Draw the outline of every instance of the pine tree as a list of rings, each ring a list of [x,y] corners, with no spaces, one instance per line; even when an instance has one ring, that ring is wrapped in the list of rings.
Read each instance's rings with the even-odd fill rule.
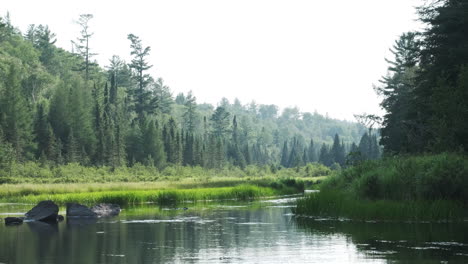
[[[196,97],[194,96],[193,95],[191,91],[188,94],[184,103],[185,109],[185,111],[183,115],[184,122],[184,126],[190,133],[194,133],[195,131],[197,115],[196,112]]]
[[[340,166],[344,166],[345,164],[345,155],[344,150],[341,144],[338,134],[335,134],[334,140],[331,151],[331,155],[333,159],[332,163],[335,162],[339,164]]]
[[[163,145],[162,136],[159,131],[158,126],[154,121],[151,120],[146,122],[147,123],[142,136],[142,141],[144,142],[143,147],[143,157],[145,157],[147,162],[151,161],[155,167],[161,168],[165,164],[166,158]]]
[[[212,124],[213,134],[217,137],[223,138],[229,130],[230,114],[230,113],[226,111],[226,109],[220,106],[221,107],[217,107],[211,118]]]
[[[37,146],[36,157],[39,157],[43,151],[44,152],[47,148],[50,140],[49,135],[49,127],[50,125],[47,119],[47,116],[44,109],[44,105],[43,104],[39,104],[37,109],[36,114],[34,125],[35,142],[37,142]]]
[[[320,151],[319,158],[319,162],[326,166],[331,166],[333,163],[333,161],[331,157],[329,148],[323,143],[321,148]]]
[[[77,23],[81,28],[81,36],[77,40],[77,42],[72,42],[77,50],[79,55],[84,59],[83,63],[79,65],[78,70],[81,71],[85,70],[85,80],[88,81],[89,77],[90,67],[96,64],[91,62],[91,58],[97,54],[90,52],[89,42],[94,33],[91,33],[89,27],[89,21],[93,18],[93,14],[81,14],[77,22]]]
[[[80,151],[78,143],[74,135],[74,134],[73,130],[70,130],[68,138],[66,147],[67,159],[67,163],[72,163],[79,162],[81,161],[81,157],[82,151],[80,154]]]
[[[313,139],[311,139],[307,152],[308,152],[309,162],[317,162],[318,160],[314,145]]]
[[[238,133],[238,129],[237,120],[236,116],[234,116],[232,126],[232,131],[231,150],[230,149],[232,160],[233,158],[233,165],[241,168],[245,168],[246,164],[246,162],[243,154],[240,149],[239,145],[240,145],[238,138],[239,138]]]
[[[282,151],[281,160],[280,164],[284,167],[288,167],[289,165],[289,153],[287,141],[285,141],[283,145]]]
[[[143,48],[141,41],[138,37],[132,34],[128,34],[128,38],[131,42],[131,54],[133,57],[131,61],[130,68],[134,70],[133,78],[137,82],[137,86],[133,91],[132,89],[132,94],[136,112],[140,122],[143,121],[143,116],[144,114],[153,112],[156,106],[154,103],[156,99],[151,97],[151,92],[147,90],[147,86],[152,80],[149,74],[144,73],[152,67],[147,61],[147,58],[151,49],[149,46]]]
[[[6,77],[3,82],[4,87],[0,100],[0,122],[5,140],[11,144],[15,153],[16,160],[20,160],[28,154],[33,149],[32,138],[32,117],[28,106],[21,92],[20,68],[15,63],[11,62],[8,68],[8,71]]]

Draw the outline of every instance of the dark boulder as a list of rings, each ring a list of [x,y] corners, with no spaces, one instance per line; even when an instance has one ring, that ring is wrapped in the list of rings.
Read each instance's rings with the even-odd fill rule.
[[[119,215],[119,214],[121,210],[120,206],[115,204],[110,204],[102,203],[92,207],[91,210],[95,213],[100,217],[116,216]]]
[[[57,221],[60,222],[64,220],[64,216],[60,215],[57,216]]]
[[[14,217],[7,217],[4,219],[5,225],[18,225],[23,223],[23,218],[21,217],[22,218]]]
[[[98,215],[89,208],[86,206],[76,203],[67,203],[67,207],[66,212],[67,217],[97,217]]]
[[[36,221],[57,221],[57,217],[59,209],[57,205],[53,202],[49,200],[45,201],[40,202],[33,208],[24,215],[26,216],[25,220]]]

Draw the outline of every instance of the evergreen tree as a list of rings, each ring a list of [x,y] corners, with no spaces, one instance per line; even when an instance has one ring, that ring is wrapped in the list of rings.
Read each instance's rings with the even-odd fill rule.
[[[32,141],[33,137],[32,132],[32,117],[28,106],[21,92],[20,68],[14,62],[10,62],[6,75],[3,82],[3,87],[0,100],[0,124],[2,128],[5,141],[11,144],[15,154],[16,160],[20,160],[31,152],[33,147]]]
[[[49,129],[50,125],[47,119],[47,116],[45,112],[43,104],[39,104],[36,113],[36,115],[34,123],[34,129],[35,141],[37,142],[37,146],[36,157],[39,157],[41,153],[45,151],[47,148],[49,144],[50,139],[49,136]]]
[[[187,96],[185,100],[184,107],[185,105],[185,111],[183,115],[184,122],[184,126],[190,133],[194,133],[195,131],[197,115],[196,112],[196,97],[192,95],[194,94],[190,91]]]
[[[333,159],[333,162],[335,162],[339,164],[340,166],[344,166],[345,164],[345,156],[344,149],[340,142],[339,135],[337,134],[335,134],[334,140],[331,151],[331,155]]]
[[[78,143],[74,135],[74,134],[73,130],[70,130],[68,138],[66,147],[67,159],[67,163],[71,163],[80,162],[81,160],[81,155]]]
[[[226,111],[226,109],[225,108],[220,106],[221,107],[217,107],[210,120],[212,121],[213,130],[212,131],[213,133],[216,137],[223,138],[229,130],[229,125],[230,113]]]
[[[159,131],[158,126],[154,121],[151,120],[147,122],[145,129],[143,133],[142,140],[144,142],[143,147],[143,157],[145,157],[148,164],[152,162],[153,165],[160,168],[165,164],[166,158],[163,145],[162,136]]]
[[[284,167],[288,167],[289,165],[289,153],[287,141],[285,141],[283,145],[282,151],[281,160],[280,164]]]
[[[151,75],[144,73],[152,67],[147,61],[147,58],[151,49],[149,46],[143,48],[141,41],[138,37],[132,34],[128,34],[128,38],[131,42],[131,54],[133,57],[130,64],[130,68],[134,70],[133,78],[137,82],[137,86],[132,92],[135,108],[137,114],[140,121],[142,121],[144,113],[152,112],[155,108],[155,98],[151,98],[151,92],[147,88],[148,84],[152,81]]]
[[[91,62],[91,58],[97,54],[90,52],[89,42],[94,33],[91,33],[89,27],[89,21],[93,18],[93,14],[81,14],[77,22],[76,22],[81,28],[80,32],[81,36],[77,39],[77,42],[72,42],[78,53],[84,60],[78,67],[79,72],[85,70],[85,80],[88,81],[89,77],[90,67],[95,64]]]
[[[419,58],[420,48],[416,33],[410,32],[402,35],[395,43],[391,51],[395,57],[394,61],[386,60],[390,65],[388,69],[389,75],[381,80],[383,86],[378,88],[378,92],[384,96],[381,106],[386,110],[387,114],[384,115],[383,124],[381,131],[381,141],[388,153],[409,152],[413,150],[415,144],[420,145],[421,143],[414,131],[417,131],[416,127],[418,126],[414,119],[414,113],[412,109],[411,97],[415,87],[416,68]]]
[[[230,150],[230,154],[233,162],[232,161],[233,165],[243,168],[246,166],[246,162],[243,154],[240,149],[240,144],[238,140],[238,127],[236,117],[235,115],[233,119],[232,130],[232,138]]]
[[[172,106],[173,102],[174,103],[170,89],[167,85],[165,85],[163,80],[162,78],[158,78],[154,84],[153,95],[153,101],[154,101],[159,112],[163,113],[164,114],[171,114]]]
[[[319,162],[328,167],[332,165],[333,163],[333,161],[331,157],[329,148],[323,143],[321,148],[320,151],[319,158]]]
[[[309,157],[308,161],[311,162],[317,162],[318,160],[314,145],[314,142],[312,138],[309,145],[309,146],[307,150],[308,154],[308,159]]]

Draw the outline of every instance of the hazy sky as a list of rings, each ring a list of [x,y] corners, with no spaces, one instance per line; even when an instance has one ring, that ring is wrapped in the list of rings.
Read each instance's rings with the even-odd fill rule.
[[[387,65],[384,58],[390,56],[389,49],[400,34],[419,27],[414,7],[421,4],[422,0],[337,0],[331,1],[293,0],[183,0],[145,1],[141,0],[123,1],[82,0],[78,1],[58,0],[1,0],[0,11],[3,16],[9,10],[13,24],[24,32],[29,24],[47,24],[57,35],[57,45],[71,51],[70,40],[74,40],[79,34],[79,28],[74,22],[83,12],[95,15],[90,24],[91,31],[95,33],[90,44],[93,52],[100,53],[96,58],[101,66],[107,65],[110,57],[115,53],[128,61],[130,50],[126,34],[131,33],[141,37],[144,45],[152,46],[150,61],[154,66],[150,73],[155,77],[162,77],[174,93],[193,91],[199,102],[217,103],[224,96],[232,102],[236,96],[245,104],[253,100],[263,104],[275,104],[281,107],[296,106],[303,111],[326,113],[331,117],[352,120],[355,113],[382,113],[378,105],[380,101],[371,87],[386,73]]]

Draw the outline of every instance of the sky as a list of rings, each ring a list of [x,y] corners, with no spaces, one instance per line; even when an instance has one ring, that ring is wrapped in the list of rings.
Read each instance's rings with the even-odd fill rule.
[[[29,24],[46,24],[57,36],[57,45],[71,51],[71,41],[79,36],[80,27],[75,23],[80,14],[93,14],[94,18],[90,22],[90,29],[94,34],[90,41],[91,51],[98,54],[95,58],[101,66],[107,66],[112,55],[118,55],[129,62],[130,56],[130,43],[126,36],[130,33],[139,36],[145,46],[151,46],[150,62],[153,66],[149,72],[153,77],[162,78],[175,94],[192,90],[199,103],[207,102],[215,105],[225,96],[231,103],[236,97],[244,104],[254,101],[259,104],[275,104],[281,108],[297,106],[302,112],[317,112],[338,119],[354,120],[353,114],[384,114],[379,105],[381,99],[374,92],[373,85],[378,85],[380,77],[387,74],[386,58],[392,58],[389,50],[402,32],[421,29],[414,7],[422,4],[424,0],[336,0],[332,1],[294,0],[139,0],[126,1],[90,0],[72,1],[66,0],[1,0],[0,15],[10,14],[12,24],[24,32]]]

